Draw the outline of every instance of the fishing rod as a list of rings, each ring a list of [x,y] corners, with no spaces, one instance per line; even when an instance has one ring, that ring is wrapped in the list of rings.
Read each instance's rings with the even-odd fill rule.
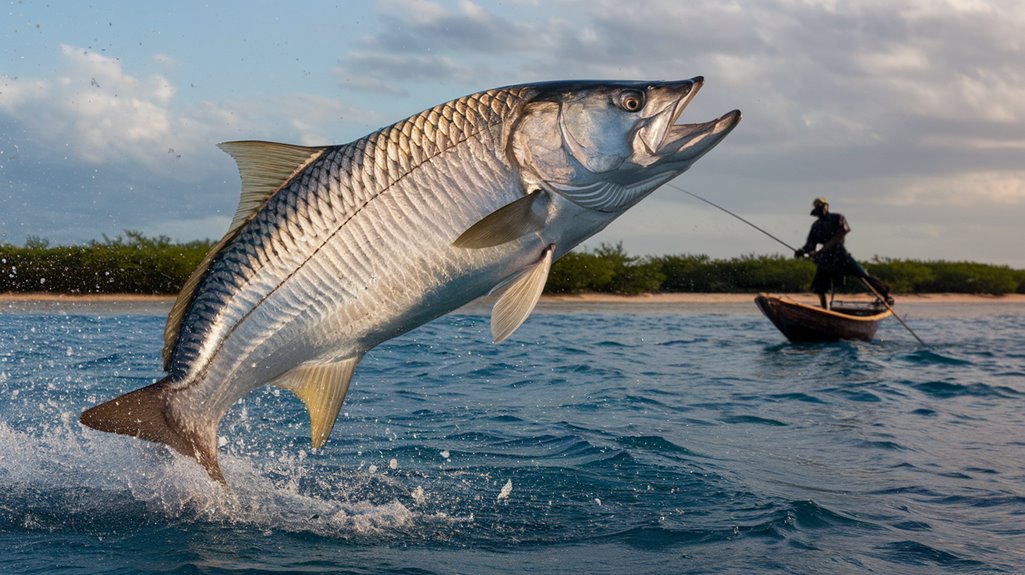
[[[737,214],[721,206],[706,199],[683,188],[670,183],[668,186],[684,193],[722,211],[738,219],[766,235],[792,251],[796,252],[797,250],[779,238]],[[872,294],[882,303],[901,324],[922,346],[929,347],[907,324],[886,300],[863,278],[859,278],[861,282],[868,290]]]
[[[905,322],[896,312],[892,307],[865,278],[859,278],[862,284],[876,297],[907,330],[923,347],[929,347]]]

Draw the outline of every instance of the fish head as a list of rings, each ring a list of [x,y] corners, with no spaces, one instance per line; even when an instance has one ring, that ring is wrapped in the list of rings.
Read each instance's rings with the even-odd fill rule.
[[[535,84],[536,94],[524,106],[510,138],[511,154],[520,169],[526,187],[554,192],[583,207],[604,212],[619,213],[632,206],[660,186],[683,172],[724,138],[740,122],[741,114],[737,109],[713,121],[695,124],[678,124],[677,120],[703,84],[703,78],[698,77],[688,80],[665,82],[624,82],[584,81]]]

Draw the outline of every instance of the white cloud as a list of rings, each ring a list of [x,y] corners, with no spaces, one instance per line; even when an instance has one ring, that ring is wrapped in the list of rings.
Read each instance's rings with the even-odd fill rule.
[[[167,78],[155,74],[142,78],[126,73],[119,60],[63,44],[61,48],[64,66],[62,73],[54,79],[5,80],[7,86],[0,98],[0,110],[14,121],[23,122],[24,136],[37,146],[52,149],[62,149],[86,163],[97,165],[138,162],[155,169],[164,164],[163,156],[168,148],[186,149],[195,146],[194,134],[183,133],[170,107],[176,92]]]
[[[925,71],[929,69],[929,60],[926,53],[918,47],[905,46],[893,46],[886,50],[876,51],[869,51],[856,55],[855,59],[864,74],[868,75],[881,74],[889,75]]]
[[[460,0],[459,4],[462,14],[471,21],[482,22],[486,22],[493,19],[492,15],[486,10],[471,0]]]
[[[885,255],[887,242],[913,241],[917,253],[955,248],[929,234],[986,229],[985,222],[1002,217],[993,233],[1011,233],[1024,216],[1022,153],[1025,148],[1025,41],[1025,4],[1009,0],[872,0],[857,3],[810,0],[648,1],[626,5],[620,0],[517,1],[497,4],[468,0],[383,0],[346,37],[284,35],[273,42],[228,47],[202,64],[221,67],[291,51],[302,54],[339,52],[333,71],[330,62],[310,71],[335,78],[320,94],[297,95],[291,86],[251,84],[246,92],[200,102],[187,100],[197,91],[181,89],[184,75],[213,90],[190,51],[165,42],[159,54],[119,53],[124,59],[65,45],[57,72],[0,76],[0,162],[10,183],[0,198],[39,194],[52,204],[60,201],[40,191],[62,185],[86,216],[110,222],[113,234],[128,226],[110,216],[124,204],[147,202],[173,222],[233,211],[237,178],[230,161],[213,146],[224,139],[259,138],[314,144],[345,141],[450,97],[497,85],[564,78],[683,78],[701,74],[708,80],[683,120],[702,121],[739,107],[746,116],[739,128],[682,181],[732,207],[770,215],[781,226],[792,213],[803,236],[808,200],[824,193],[858,223],[858,241]],[[657,214],[640,205],[621,226],[612,226],[598,241],[642,237],[641,251],[683,251],[670,244],[676,231],[644,225],[647,217],[671,220],[693,209],[672,193],[660,197]],[[719,229],[697,221],[685,236],[729,247],[715,256],[743,253],[744,240],[724,240]],[[1023,261],[1006,237],[985,253],[1006,249],[1004,260]],[[368,110],[342,104],[331,90],[340,88]]]
[[[229,139],[266,138],[306,144],[330,144],[330,128],[371,117],[330,97],[277,93],[260,101],[233,100],[183,103],[170,79],[162,74],[137,74],[126,69],[121,60],[63,44],[60,71],[50,78],[0,78],[0,167],[8,181],[3,193],[5,212],[0,223],[0,241],[18,241],[25,235],[44,235],[56,241],[89,239],[140,228],[151,234],[164,233],[184,239],[219,236],[237,200],[238,177],[230,158],[216,148],[216,143]]]
[[[793,176],[801,178],[810,157],[823,160],[812,167],[825,177],[847,178],[880,172],[924,170],[925,159],[936,155],[938,142],[947,142],[943,169],[969,169],[981,159],[964,149],[966,141],[1021,142],[1010,130],[1025,119],[1025,74],[1020,68],[1025,7],[1014,3],[865,2],[854,5],[805,1],[660,3],[644,3],[625,8],[620,0],[581,0],[556,4],[547,11],[525,9],[502,16],[483,4],[460,2],[454,6],[431,3],[411,12],[407,3],[385,3],[380,9],[381,24],[341,59],[351,86],[404,95],[425,87],[455,82],[481,88],[514,82],[565,77],[685,77],[702,73],[709,80],[702,95],[687,116],[717,115],[734,106],[742,108],[748,117],[729,142],[734,152],[746,153],[750,173],[790,165]],[[859,166],[851,161],[860,156],[871,163]]]
[[[51,150],[59,149],[84,163],[97,166],[131,166],[149,171],[151,177],[196,180],[195,169],[201,169],[208,174],[213,164],[209,161],[191,166],[191,170],[183,171],[180,164],[169,163],[168,155],[196,160],[218,154],[214,144],[226,138],[266,137],[321,144],[333,142],[327,129],[357,117],[364,118],[368,115],[333,98],[299,94],[276,94],[257,103],[242,101],[205,102],[186,104],[177,102],[177,89],[167,77],[159,74],[137,75],[126,71],[120,60],[64,44],[61,48],[63,68],[59,76],[49,79],[16,79],[0,76],[0,114],[21,127],[18,132],[21,143]]]
[[[165,68],[175,68],[179,66],[179,62],[173,57],[169,55],[165,54],[155,54],[152,58],[155,63]]]
[[[294,142],[303,145],[329,145],[338,143],[336,134],[331,134],[329,129],[347,122],[376,123],[382,122],[375,112],[362,110],[333,98],[313,95],[290,95],[275,98],[277,113],[288,120],[291,133],[295,135]]]
[[[1025,206],[1025,170],[1013,170],[997,172],[968,172],[941,178],[919,178],[900,187],[887,202],[893,205],[938,206],[957,207],[985,205],[1010,207]]]
[[[449,11],[438,3],[425,0],[386,0],[380,3],[380,10],[389,13],[397,13],[402,14],[411,21],[418,25],[430,25],[438,22],[447,16]]]

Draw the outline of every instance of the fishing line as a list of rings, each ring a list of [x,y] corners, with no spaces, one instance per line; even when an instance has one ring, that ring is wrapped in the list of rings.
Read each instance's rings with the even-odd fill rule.
[[[737,214],[696,194],[676,185],[669,183],[667,187],[671,187],[722,211],[738,219],[766,235],[792,251],[796,252],[797,250],[779,238]],[[862,278],[859,278],[862,284],[867,288],[870,293],[876,297],[922,346],[929,347],[905,322],[885,299],[866,281]]]
[[[797,250],[782,240],[762,228],[733,212],[685,189],[669,183],[668,186],[689,195],[718,209],[736,218],[761,232],[791,250],[796,252]]]

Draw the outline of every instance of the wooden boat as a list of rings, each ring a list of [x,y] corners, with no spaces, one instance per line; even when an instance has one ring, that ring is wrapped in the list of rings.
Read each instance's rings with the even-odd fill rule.
[[[844,339],[855,339],[870,341],[874,336],[881,321],[891,315],[891,311],[879,302],[871,303],[835,302],[831,309],[803,304],[786,297],[762,293],[755,298],[756,305],[772,322],[787,339],[794,342],[834,341]]]

